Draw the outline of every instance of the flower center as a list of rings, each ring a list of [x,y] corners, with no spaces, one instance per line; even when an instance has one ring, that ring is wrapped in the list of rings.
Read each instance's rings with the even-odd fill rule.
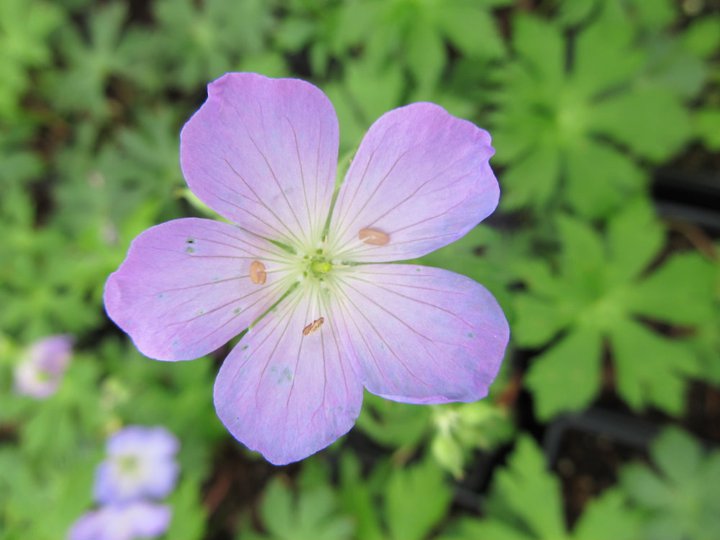
[[[123,474],[134,475],[138,471],[139,467],[139,460],[137,456],[131,455],[122,455],[124,456],[119,456],[116,460],[118,467]]]
[[[318,249],[314,255],[306,257],[308,261],[306,274],[308,277],[312,277],[322,281],[328,274],[332,270],[333,266],[332,264],[324,254],[322,250]]]

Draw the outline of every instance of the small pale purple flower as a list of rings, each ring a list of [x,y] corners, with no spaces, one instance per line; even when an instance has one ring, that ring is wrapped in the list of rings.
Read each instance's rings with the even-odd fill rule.
[[[45,399],[56,393],[72,355],[73,337],[66,335],[54,335],[39,340],[30,346],[15,369],[14,373],[15,391],[19,394],[39,399]]]
[[[98,509],[90,511],[79,518],[73,525],[68,534],[68,540],[129,540],[155,538],[166,532],[171,519],[171,509],[166,505],[140,501],[127,504],[119,504],[104,506]]]
[[[223,363],[215,383],[214,400],[219,418],[236,438],[277,465],[299,460],[329,445],[352,427],[360,411],[363,389],[387,398],[409,403],[436,403],[477,400],[485,396],[499,368],[510,333],[502,310],[487,289],[462,275],[424,266],[384,263],[419,257],[462,237],[496,208],[500,189],[488,162],[493,153],[489,133],[431,103],[418,103],[390,111],[375,122],[365,136],[334,199],[338,146],[338,122],[332,106],[320,89],[295,79],[271,79],[251,73],[230,73],[208,85],[208,99],[181,132],[181,165],[189,187],[200,199],[235,225],[204,219],[179,219],[150,228],[135,239],[123,264],[107,281],[104,298],[107,312],[145,355],[162,360],[187,360],[209,353],[248,328],[248,332]]]
[[[126,502],[143,498],[161,499],[170,493],[174,487],[178,476],[178,465],[175,459],[179,444],[175,436],[162,427],[129,426],[112,435],[107,441],[107,457],[98,467],[95,478],[94,493],[96,501],[106,504]]]

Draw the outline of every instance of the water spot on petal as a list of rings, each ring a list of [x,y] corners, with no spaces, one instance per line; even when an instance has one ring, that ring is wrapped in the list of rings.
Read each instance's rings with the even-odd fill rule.
[[[475,336],[476,335],[472,332],[468,332],[467,335],[468,338],[474,338]]]
[[[377,229],[369,228],[364,228],[359,230],[358,236],[359,240],[367,244],[372,245],[380,246],[388,244],[390,240],[390,236],[386,233]]]
[[[292,381],[293,376],[292,372],[289,367],[284,367],[282,371],[279,375],[277,381],[278,384],[281,384]]]
[[[233,309],[233,313],[236,315],[237,315],[243,310],[239,307],[237,307]]]
[[[255,259],[250,265],[249,276],[252,283],[257,284],[265,284],[267,277],[266,269],[263,263]]]
[[[189,246],[187,248],[186,246],[185,252],[191,254],[195,252],[195,249],[193,247]]]

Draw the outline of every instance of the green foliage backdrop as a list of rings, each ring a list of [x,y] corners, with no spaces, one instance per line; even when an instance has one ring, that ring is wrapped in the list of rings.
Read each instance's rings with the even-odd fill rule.
[[[56,0],[0,0],[0,525],[0,540],[64,538],[73,522],[92,507],[93,476],[108,435],[125,424],[164,425],[180,439],[180,482],[168,501],[174,512],[167,539],[508,540],[708,540],[720,537],[720,387],[720,211],[696,199],[680,213],[655,197],[659,171],[669,172],[666,189],[682,198],[700,181],[708,201],[720,201],[720,7],[714,0]],[[143,358],[104,314],[101,300],[104,281],[121,261],[131,240],[143,230],[166,219],[208,213],[186,188],[178,164],[179,129],[205,98],[205,84],[229,70],[308,79],[328,93],[338,112],[345,165],[369,125],[386,110],[414,101],[433,101],[491,131],[497,153],[493,161],[503,193],[499,212],[460,241],[421,260],[480,280],[495,294],[510,319],[512,339],[501,375],[485,402],[421,408],[368,397],[355,431],[320,455],[288,468],[273,468],[232,440],[218,421],[212,405],[212,382],[223,354],[172,366]],[[17,394],[12,376],[33,341],[52,334],[71,334],[77,344],[58,393],[42,401]],[[651,425],[658,438],[629,436],[620,424],[565,433],[559,456],[549,453],[549,434],[566,419],[599,408]],[[583,469],[572,457],[573,445],[589,445],[596,467]],[[578,478],[592,487],[578,491]]]

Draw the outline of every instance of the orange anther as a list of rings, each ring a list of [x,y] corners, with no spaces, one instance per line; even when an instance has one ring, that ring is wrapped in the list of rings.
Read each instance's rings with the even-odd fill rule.
[[[267,276],[266,270],[264,264],[258,260],[254,260],[250,265],[249,275],[252,283],[257,284],[263,284],[266,282]]]
[[[304,336],[308,336],[316,331],[322,326],[324,322],[324,318],[320,317],[304,327],[302,332]]]
[[[389,234],[379,230],[371,228],[364,228],[359,231],[358,238],[363,242],[367,244],[379,246],[385,245],[389,243],[390,239]]]

